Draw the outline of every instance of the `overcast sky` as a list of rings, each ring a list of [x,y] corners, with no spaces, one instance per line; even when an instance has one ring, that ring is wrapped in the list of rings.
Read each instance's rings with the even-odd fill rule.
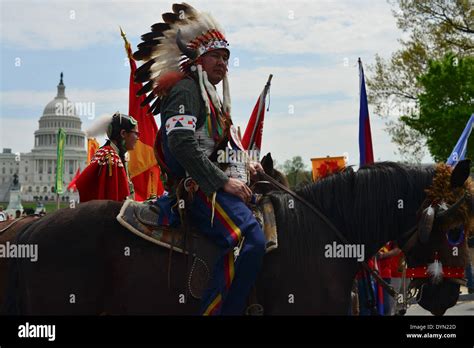
[[[188,1],[199,10],[211,12],[224,28],[231,46],[230,81],[234,123],[244,130],[253,107],[270,73],[275,76],[272,81],[270,111],[266,114],[263,138],[263,152],[270,151],[280,164],[296,155],[301,155],[309,168],[311,157],[348,155],[350,164],[358,164],[358,144],[359,79],[356,59],[360,56],[365,66],[373,63],[375,54],[387,57],[398,48],[402,32],[398,30],[389,5],[385,0],[240,1]],[[170,11],[172,2],[159,0],[147,1],[98,0],[90,1],[24,1],[0,0],[0,47],[1,51],[0,120],[0,147],[10,147],[15,152],[29,152],[33,146],[33,135],[45,105],[55,97],[60,72],[64,72],[66,95],[71,101],[93,106],[94,114],[80,114],[85,130],[101,113],[128,112],[129,68],[118,26],[123,28],[135,51],[140,35],[148,32],[151,25],[161,20],[161,13]],[[399,160],[395,147],[384,129],[384,122],[374,113],[369,104],[375,160]]]

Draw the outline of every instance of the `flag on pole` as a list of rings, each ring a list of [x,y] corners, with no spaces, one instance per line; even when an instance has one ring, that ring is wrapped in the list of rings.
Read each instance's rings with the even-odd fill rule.
[[[99,148],[100,146],[98,142],[97,142],[95,138],[88,138],[87,143],[87,163],[88,165],[91,161],[94,155]]]
[[[451,154],[448,158],[446,164],[453,166],[457,164],[457,162],[464,159],[467,151],[467,146],[469,137],[471,133],[474,122],[474,114],[472,114],[466,125],[466,126],[460,137]]]
[[[80,168],[78,168],[75,175],[67,187],[67,190],[73,189],[73,191],[75,191],[77,190],[76,185],[77,178],[80,176]]]
[[[256,103],[248,123],[242,139],[242,144],[245,149],[250,150],[256,150],[260,151],[261,147],[262,138],[263,132],[263,127],[265,112],[265,100],[270,88],[271,80],[274,75],[269,75],[268,80]]]
[[[369,164],[374,162],[373,150],[372,143],[370,123],[368,106],[363,67],[360,58],[358,60],[359,66],[360,88],[360,102],[359,125],[359,141],[360,161],[360,165]]]
[[[359,69],[360,99],[359,124],[359,142],[360,166],[374,162],[369,114],[364,73],[361,58],[358,59]],[[367,275],[373,283],[377,307],[379,314],[383,313],[383,289],[380,284],[376,283],[368,273]],[[373,258],[375,267],[377,267],[376,260],[377,259]]]
[[[136,144],[135,149],[129,152],[130,158],[128,165],[129,174],[134,186],[135,192],[135,200],[139,201],[143,201],[153,195],[160,196],[164,191],[162,182],[160,180],[160,170],[155,157],[153,148],[155,139],[158,129],[154,117],[150,112],[148,106],[143,108],[139,105],[144,101],[146,95],[136,96],[138,91],[142,88],[142,83],[134,83],[134,73],[136,70],[136,63],[132,56],[130,44],[127,40],[124,32],[120,29],[122,38],[125,42],[125,48],[130,64],[131,72],[130,72],[129,95],[129,114],[137,120],[140,137]]]
[[[63,186],[64,164],[64,149],[66,137],[65,131],[61,128],[59,128],[57,136],[57,153],[56,168],[55,187],[55,191],[58,195],[63,193]]]

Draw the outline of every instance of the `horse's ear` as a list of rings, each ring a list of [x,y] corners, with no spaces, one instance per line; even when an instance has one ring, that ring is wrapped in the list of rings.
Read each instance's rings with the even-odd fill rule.
[[[451,187],[453,188],[462,187],[469,176],[470,174],[470,165],[471,161],[468,159],[464,160],[459,161],[453,170],[451,176]]]
[[[274,170],[273,164],[273,160],[271,156],[271,154],[270,152],[262,158],[261,163],[262,166],[265,172],[266,173],[270,175],[273,173],[273,168]]]

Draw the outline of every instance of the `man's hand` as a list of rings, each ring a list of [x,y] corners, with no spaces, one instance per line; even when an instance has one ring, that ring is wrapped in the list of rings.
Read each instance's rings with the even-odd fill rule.
[[[251,177],[251,180],[255,181],[257,178],[258,171],[259,172],[264,172],[264,170],[260,163],[258,162],[252,161],[250,162],[249,163],[249,169]]]
[[[224,184],[223,190],[228,193],[232,194],[239,197],[240,198],[246,203],[250,201],[252,195],[252,191],[250,189],[246,184],[239,180],[234,178],[229,178],[229,179],[225,185]]]

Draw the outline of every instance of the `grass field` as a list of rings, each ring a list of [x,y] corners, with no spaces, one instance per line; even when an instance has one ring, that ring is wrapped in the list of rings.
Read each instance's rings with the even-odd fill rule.
[[[57,210],[57,203],[55,202],[43,202],[44,206],[47,213],[49,213],[53,212]],[[36,203],[34,202],[22,202],[23,209],[30,208],[34,210],[36,209]],[[67,202],[60,202],[60,209],[63,208],[69,207],[69,203]],[[6,211],[7,205],[8,207],[8,202],[0,202],[0,204]]]

